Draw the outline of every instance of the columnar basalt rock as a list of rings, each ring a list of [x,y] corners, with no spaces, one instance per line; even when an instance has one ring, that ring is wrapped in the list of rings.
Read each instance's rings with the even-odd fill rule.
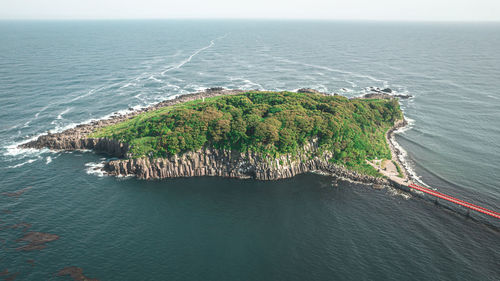
[[[38,139],[32,142],[22,145],[25,148],[35,148],[39,149],[43,148],[47,148],[55,150],[93,150],[97,152],[105,153],[115,157],[125,157],[128,150],[128,144],[119,142],[115,140],[103,138],[86,138],[85,136],[75,135],[70,135],[61,133],[59,134],[50,134],[39,137]]]
[[[94,150],[98,152],[104,152],[116,157],[125,157],[129,146],[114,140],[99,138],[89,138],[88,136],[95,131],[100,128],[119,123],[132,118],[142,113],[152,111],[164,107],[170,106],[194,100],[219,96],[224,95],[234,95],[244,92],[240,90],[228,90],[220,88],[211,88],[201,92],[179,96],[173,99],[167,100],[146,108],[140,109],[124,114],[116,114],[107,119],[97,120],[91,122],[87,124],[80,124],[75,127],[59,133],[51,133],[49,132],[33,141],[20,145],[21,148],[34,148],[38,149],[47,148],[55,150],[83,150],[87,149]]]
[[[205,148],[195,152],[191,152],[166,158],[143,158],[114,160],[107,162],[103,169],[110,175],[121,176],[135,176],[141,179],[158,179],[180,177],[207,176],[216,176],[234,178],[251,178],[259,180],[275,180],[289,178],[299,174],[310,172],[321,172],[352,180],[368,183],[388,184],[385,179],[362,175],[356,172],[348,170],[341,166],[334,164],[329,161],[333,156],[331,152],[319,150],[317,142],[313,141],[305,146],[299,154],[293,155],[284,155],[274,158],[250,151],[242,153],[226,150],[220,150],[212,148]]]

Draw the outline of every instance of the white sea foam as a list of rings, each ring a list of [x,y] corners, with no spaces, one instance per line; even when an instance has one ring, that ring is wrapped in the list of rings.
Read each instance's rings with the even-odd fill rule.
[[[322,84],[319,84],[312,86],[312,88],[321,92],[327,93],[329,92],[328,87]]]
[[[292,64],[301,65],[313,68],[325,70],[327,71],[339,73],[351,76],[351,77],[364,78],[372,81],[382,83],[384,86],[389,84],[388,83],[388,82],[384,80],[379,79],[369,75],[353,72],[337,69],[325,66],[299,62],[284,58],[276,57],[272,57],[275,59]]]
[[[396,134],[400,134],[405,132],[413,128],[414,124],[415,124],[415,120],[405,116],[405,120],[406,120],[408,124],[406,126],[399,128],[395,131]]]
[[[90,162],[85,164],[85,165],[87,168],[85,169],[87,174],[95,175],[99,177],[103,177],[105,174],[105,173],[102,169],[104,166],[104,162]]]
[[[106,120],[112,118],[113,116],[120,115],[124,115],[145,108],[154,104],[154,102],[149,104],[143,105],[138,105],[132,106],[126,109],[116,111],[112,113],[103,116],[99,118],[91,118],[78,123],[73,122],[69,124],[67,124],[63,126],[57,126],[53,129],[50,130],[51,133],[59,133],[66,130],[74,128],[78,125],[83,124],[88,124],[94,121],[102,120]],[[44,133],[38,135],[27,140],[25,140],[17,144],[18,145],[34,140],[35,140],[40,136],[46,134]]]
[[[49,108],[51,104],[50,104],[48,105],[47,105],[40,110],[35,114],[33,118],[30,119],[24,123],[23,128],[25,128],[29,127],[30,123],[34,120],[38,119],[39,115],[48,108]]]
[[[233,82],[234,81],[239,81],[243,83],[235,83],[236,87],[236,88],[245,89],[255,89],[256,87],[260,89],[261,89],[265,88],[260,84],[256,82],[254,82],[248,79],[240,77],[234,77],[228,76],[229,80]]]
[[[131,82],[127,83],[119,88],[120,89],[126,88],[131,86],[135,86],[138,84],[134,83],[129,83]]]
[[[78,96],[70,100],[70,102],[73,102],[82,98],[92,95],[99,89],[101,88],[95,88],[93,89],[92,89],[85,94]]]
[[[350,87],[356,88],[357,86],[357,84],[349,80],[343,80],[346,82],[350,84],[352,86]]]
[[[401,162],[405,169],[409,174],[409,176],[423,185],[429,187],[421,178],[421,177],[417,175],[413,168],[407,160],[408,154],[406,150],[400,146],[400,144],[396,141],[394,136],[391,137],[391,142],[393,143],[394,147],[400,151],[400,153],[398,156],[399,161]]]
[[[169,67],[160,73],[163,76],[165,76],[165,72],[166,73],[173,70],[178,69],[185,65],[185,64],[189,62],[197,55],[201,52],[202,52],[214,46],[215,45],[215,41],[225,38],[228,34],[225,35],[220,37],[219,37],[210,41],[210,42],[211,43],[206,46],[197,50],[187,58],[176,65],[171,67]]]
[[[406,200],[410,199],[412,197],[409,193],[405,192],[402,191],[402,190],[394,188],[390,186],[388,186],[388,193],[393,196],[399,196]]]
[[[170,79],[174,80],[178,82],[185,82],[185,80],[175,77],[167,75],[164,75]]]
[[[349,88],[341,88],[339,91],[350,93],[355,91],[354,90]]]
[[[48,164],[52,162],[52,160],[51,156],[47,156],[49,157],[46,157],[46,164]]]
[[[63,115],[67,113],[71,110],[71,106],[70,108],[66,108],[65,110],[60,113],[59,114],[57,117],[58,121],[59,120],[63,119]]]
[[[155,76],[154,78],[154,75],[150,75],[152,76],[149,76],[148,80],[151,80],[159,83],[163,83],[163,81],[159,79],[158,80]]]
[[[177,89],[180,89],[180,86],[174,84],[168,83],[166,84],[169,88],[170,87]]]
[[[99,86],[88,91],[87,93],[77,96],[69,101],[70,103],[81,99],[95,94],[103,90],[108,89],[119,86],[121,82],[116,83],[108,84],[107,84]]]
[[[38,156],[40,157],[34,159],[30,159],[26,161],[12,166],[8,166],[7,168],[16,168],[24,166],[24,165],[32,163],[42,158],[42,157]]]
[[[23,148],[19,148],[20,145],[36,140],[39,137],[45,134],[46,133],[42,133],[37,135],[36,135],[21,141],[13,143],[4,147],[4,151],[3,155],[5,156],[9,156],[28,155],[40,154],[40,153],[48,151],[48,149],[41,149],[43,150],[28,148],[29,149]]]
[[[44,107],[39,111],[35,114],[34,119],[37,119],[39,117],[40,113],[41,113],[50,107],[50,103],[49,105],[47,105]]]

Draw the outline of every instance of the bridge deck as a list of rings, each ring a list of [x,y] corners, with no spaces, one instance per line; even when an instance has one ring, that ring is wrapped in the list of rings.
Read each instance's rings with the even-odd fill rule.
[[[496,218],[500,220],[500,213],[487,209],[471,203],[461,200],[445,194],[411,183],[409,187],[414,189],[428,194],[448,201],[465,207],[476,211]]]

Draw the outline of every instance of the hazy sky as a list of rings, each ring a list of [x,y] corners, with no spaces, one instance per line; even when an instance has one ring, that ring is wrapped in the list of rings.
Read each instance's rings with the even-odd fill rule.
[[[248,0],[244,1],[238,0],[0,0],[0,19],[130,19],[143,18],[269,18],[282,19],[286,18],[311,19],[341,19],[392,20],[456,21],[500,21],[500,0]]]

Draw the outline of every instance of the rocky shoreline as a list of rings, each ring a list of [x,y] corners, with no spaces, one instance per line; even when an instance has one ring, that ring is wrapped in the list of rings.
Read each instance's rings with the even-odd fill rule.
[[[117,123],[132,118],[141,113],[193,100],[224,95],[231,95],[245,92],[240,90],[228,90],[221,88],[212,88],[201,92],[179,96],[175,99],[164,101],[150,107],[135,111],[122,115],[114,115],[108,119],[94,121],[87,124],[83,124],[59,133],[48,133],[33,141],[20,145],[21,148],[47,148],[55,150],[81,150],[85,149],[107,154],[122,159],[107,161],[102,169],[108,175],[119,176],[134,176],[140,179],[160,179],[178,177],[209,176],[216,176],[234,178],[251,178],[259,180],[275,180],[289,178],[302,173],[313,172],[324,173],[340,178],[368,184],[386,185],[392,182],[387,179],[363,175],[332,163],[328,161],[334,156],[329,152],[319,150],[316,141],[312,141],[304,146],[300,153],[293,155],[283,155],[274,159],[250,151],[245,153],[227,150],[220,150],[207,147],[171,157],[150,159],[145,157],[132,159],[127,156],[128,144],[105,138],[89,138],[88,135],[99,128]],[[396,123],[394,127],[386,134],[394,159],[401,165],[397,156],[400,152],[393,144],[391,139],[393,132],[407,123],[403,120]],[[299,92],[317,91],[309,89],[300,89]]]
[[[206,176],[216,176],[232,178],[250,178],[260,180],[275,180],[289,178],[299,174],[310,172],[322,172],[340,178],[371,184],[388,184],[389,182],[385,179],[360,174],[329,162],[334,156],[331,152],[320,150],[315,140],[304,146],[300,153],[294,155],[286,154],[272,159],[258,153],[250,151],[243,153],[227,150],[222,150],[211,148],[206,148],[166,158],[149,158],[123,159],[108,161],[102,169],[110,175],[119,176],[135,176],[140,179],[159,179],[181,177]]]
[[[109,154],[111,156],[122,158],[127,156],[128,146],[129,145],[105,138],[89,138],[88,135],[100,128],[118,123],[134,117],[142,113],[158,109],[163,107],[170,106],[194,100],[213,97],[223,95],[232,95],[245,92],[241,90],[229,90],[221,88],[211,88],[204,91],[190,94],[182,95],[170,100],[166,100],[146,108],[135,110],[130,109],[131,112],[124,114],[113,114],[110,118],[93,121],[87,124],[80,124],[73,128],[57,133],[48,132],[35,140],[19,145],[19,148],[33,148],[37,149],[48,148],[54,150],[93,150],[97,152]]]

